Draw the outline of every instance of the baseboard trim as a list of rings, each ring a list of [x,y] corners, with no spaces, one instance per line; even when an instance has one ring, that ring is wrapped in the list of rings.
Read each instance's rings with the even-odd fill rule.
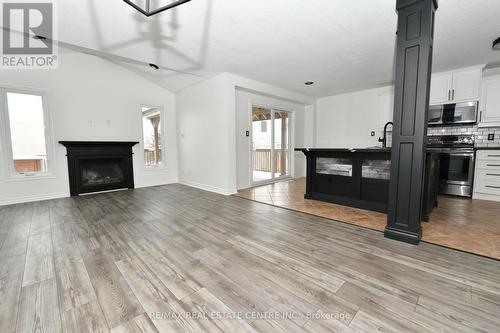
[[[479,193],[475,192],[473,195],[473,199],[485,200],[492,201],[500,202],[500,196],[496,195],[487,194]]]
[[[0,200],[0,206],[32,202],[49,200],[70,197],[69,191],[62,193],[56,193],[41,195],[25,196],[17,198],[11,198]],[[173,178],[166,181],[167,182],[163,182],[156,184],[144,184],[134,187],[137,188],[143,188],[159,186],[173,184],[178,183],[178,178]],[[94,194],[96,193],[91,193]]]
[[[180,184],[208,191],[228,196],[237,193],[237,192],[236,188],[232,189],[226,189],[198,183],[189,181],[181,180],[179,182]]]
[[[405,231],[390,227],[386,227],[384,233],[384,237],[395,240],[415,245],[417,245],[420,243],[422,236],[422,232],[421,227],[418,232],[419,233],[414,233]]]
[[[43,195],[23,196],[25,197],[7,199],[3,200],[0,201],[0,206],[1,206],[24,203],[32,202],[49,200],[56,199],[65,198],[70,196],[69,193],[63,192],[65,193],[55,193]]]
[[[179,183],[179,180],[176,178],[172,178],[163,182],[151,184],[146,183],[142,184],[135,184],[135,188],[143,188],[160,186],[174,184]]]

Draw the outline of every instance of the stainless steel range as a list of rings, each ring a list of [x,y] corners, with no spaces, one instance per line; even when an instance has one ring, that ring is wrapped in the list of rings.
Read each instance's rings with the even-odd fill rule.
[[[473,135],[448,135],[444,136],[429,136],[427,147],[430,150],[440,150],[440,185],[439,187],[440,193],[459,196],[468,197],[472,197],[472,189],[474,177],[474,165],[475,157],[474,142],[475,140]]]

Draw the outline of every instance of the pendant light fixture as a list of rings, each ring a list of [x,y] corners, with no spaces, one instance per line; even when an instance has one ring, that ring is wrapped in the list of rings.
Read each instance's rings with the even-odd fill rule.
[[[492,45],[493,50],[495,50],[500,51],[500,37],[498,38],[493,42],[493,47]]]
[[[149,17],[167,10],[179,6],[192,0],[173,0],[167,5],[156,8],[151,7],[152,3],[156,3],[156,0],[145,0],[141,1],[135,0],[122,0],[126,3],[144,15]],[[137,2],[144,3],[142,6],[137,4]]]

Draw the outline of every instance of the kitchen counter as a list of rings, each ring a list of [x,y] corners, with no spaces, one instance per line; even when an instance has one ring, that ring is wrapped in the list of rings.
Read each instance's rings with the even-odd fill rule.
[[[363,148],[357,149],[335,148],[302,148],[297,150],[301,151],[307,156],[307,178],[305,198],[334,203],[359,208],[382,212],[387,212],[387,207],[390,175],[391,157],[390,149],[384,148]]]
[[[377,148],[300,148],[294,149],[304,153],[307,158],[307,178],[305,198],[334,203],[342,205],[381,212],[387,212],[391,169],[391,148]],[[436,204],[439,164],[439,152],[427,151],[426,184],[424,191],[422,214],[422,219],[426,220],[432,209]]]
[[[367,153],[390,152],[392,148],[373,147],[375,148],[296,148],[295,151],[299,151],[324,152],[348,152]]]
[[[478,150],[500,150],[500,146],[496,146],[498,147],[476,147],[473,149]]]

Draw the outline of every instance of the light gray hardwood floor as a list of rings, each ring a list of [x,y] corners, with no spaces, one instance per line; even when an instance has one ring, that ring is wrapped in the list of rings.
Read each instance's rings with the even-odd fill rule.
[[[159,187],[0,207],[0,332],[360,332],[500,332],[500,262],[423,243],[417,247],[385,239],[380,233],[235,197],[226,197],[179,185]]]

